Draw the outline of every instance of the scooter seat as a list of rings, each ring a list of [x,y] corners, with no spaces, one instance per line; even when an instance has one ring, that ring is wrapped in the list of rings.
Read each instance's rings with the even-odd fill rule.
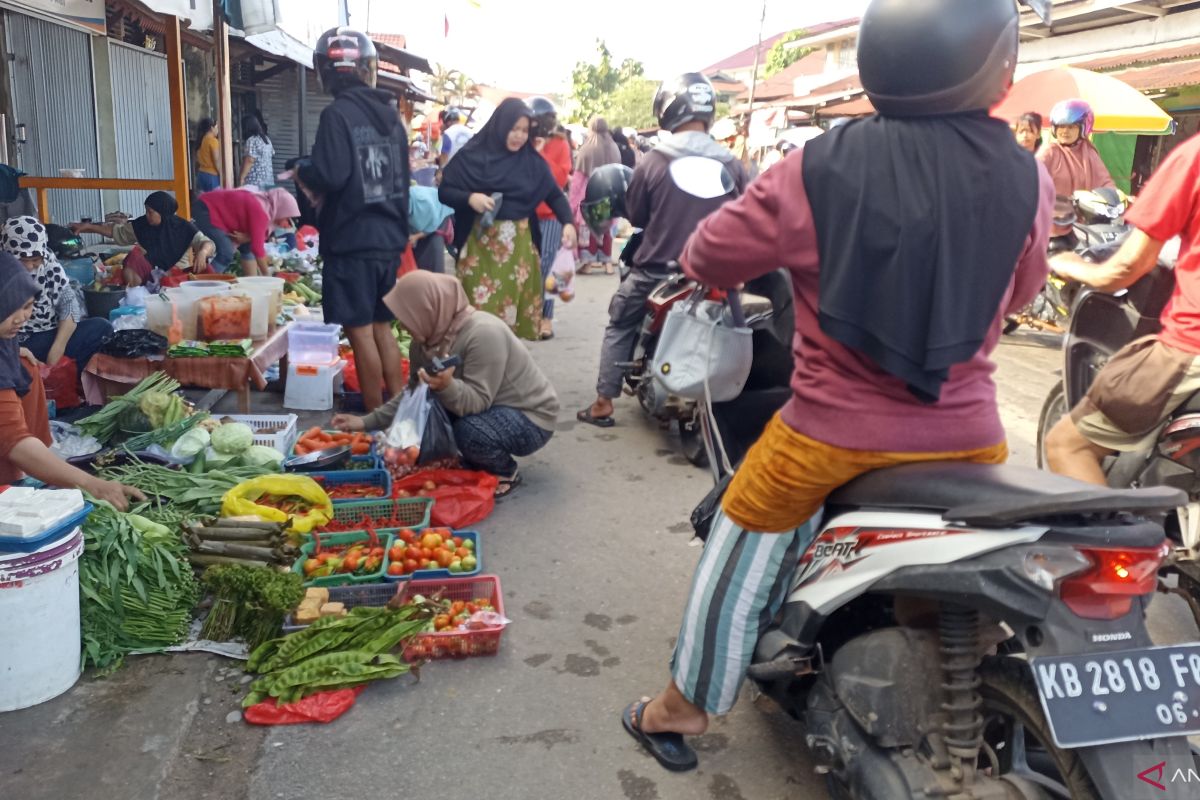
[[[1185,505],[1188,500],[1184,492],[1166,487],[1132,490],[1117,490],[1085,483],[1044,471],[1008,465],[988,465],[963,462],[932,462],[893,467],[869,473],[836,490],[828,499],[828,505],[843,508],[906,510],[943,512],[943,519],[979,527],[1001,527],[1068,516],[1101,516],[1124,512],[1143,514],[1164,513]]]

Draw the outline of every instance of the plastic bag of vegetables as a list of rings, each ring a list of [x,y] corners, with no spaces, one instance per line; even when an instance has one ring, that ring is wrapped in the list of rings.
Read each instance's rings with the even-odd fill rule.
[[[290,532],[308,533],[333,519],[333,505],[328,495],[312,478],[298,475],[284,474],[263,476],[243,482],[227,492],[222,501],[221,516],[255,516],[270,521],[288,523]]]

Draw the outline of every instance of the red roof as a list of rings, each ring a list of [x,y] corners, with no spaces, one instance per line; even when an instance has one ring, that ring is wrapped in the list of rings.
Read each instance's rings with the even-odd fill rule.
[[[1096,71],[1110,70],[1140,64],[1152,64],[1167,61],[1176,61],[1200,56],[1200,44],[1194,43],[1187,45],[1168,47],[1160,47],[1129,54],[1106,57],[1084,62],[1073,63],[1072,65],[1078,68]]]
[[[385,44],[402,49],[406,49],[406,36],[401,34],[368,33],[368,37],[373,41]]]
[[[794,81],[799,77],[820,75],[824,71],[826,63],[826,55],[824,50],[816,50],[767,79],[759,82],[755,92],[756,101],[792,96],[794,92]],[[739,99],[748,99],[749,92],[748,88],[739,94]]]
[[[754,64],[756,47],[753,45],[700,71],[707,76],[719,71],[750,67]],[[810,37],[854,25],[859,22],[859,17],[832,22],[823,22],[803,28]],[[762,41],[760,52],[760,62],[764,60],[771,47],[791,31],[780,33]]]
[[[1129,69],[1107,74],[1141,91],[1176,88],[1200,83],[1200,60],[1193,60],[1158,65],[1142,68]]]

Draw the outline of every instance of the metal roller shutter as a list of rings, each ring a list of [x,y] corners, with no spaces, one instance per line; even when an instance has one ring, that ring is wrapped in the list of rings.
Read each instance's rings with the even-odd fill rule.
[[[166,56],[116,42],[110,42],[111,81],[115,115],[118,175],[122,178],[170,180],[173,176],[173,159],[171,151],[171,123]],[[139,216],[144,213],[143,201],[148,191],[120,191],[120,210],[132,216]]]
[[[14,131],[23,130],[25,142],[16,147],[16,166],[32,176],[57,177],[60,169],[83,169],[86,177],[99,177],[99,161],[92,61],[88,34],[40,19],[5,10],[4,20]],[[59,191],[48,193],[49,210],[53,220],[63,223],[87,216],[98,219],[103,216],[100,191]]]

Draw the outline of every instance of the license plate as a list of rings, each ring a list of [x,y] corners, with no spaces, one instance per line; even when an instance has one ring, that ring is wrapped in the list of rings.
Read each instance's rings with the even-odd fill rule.
[[[1200,644],[1185,644],[1074,656],[1036,657],[1030,661],[1039,695],[1056,744],[1064,749],[1173,735],[1200,734]]]

